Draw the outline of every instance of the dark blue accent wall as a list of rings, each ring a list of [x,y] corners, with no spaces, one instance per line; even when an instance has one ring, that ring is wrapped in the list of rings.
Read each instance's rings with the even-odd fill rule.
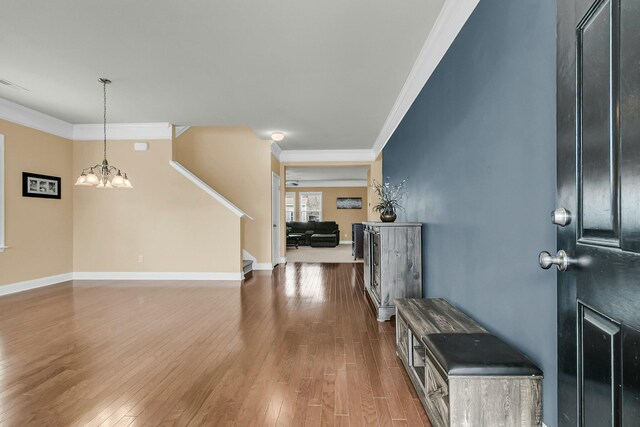
[[[556,272],[542,270],[538,265],[538,251],[556,249],[555,229],[548,214],[555,208],[556,180],[556,60],[556,0],[482,0],[383,150],[383,174],[395,181],[408,178],[408,195],[404,202],[405,210],[399,214],[399,221],[418,221],[424,224],[423,239],[424,297],[445,297],[498,335],[530,356],[544,370],[543,403],[543,420],[550,427],[557,425],[556,370]]]

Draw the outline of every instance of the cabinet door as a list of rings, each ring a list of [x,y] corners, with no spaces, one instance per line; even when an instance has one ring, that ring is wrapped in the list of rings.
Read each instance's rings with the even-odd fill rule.
[[[364,286],[365,290],[370,289],[371,283],[371,259],[370,248],[371,244],[370,243],[370,234],[367,227],[365,227],[364,234],[363,247],[364,269]]]
[[[382,301],[382,294],[381,289],[382,283],[381,276],[381,238],[380,233],[371,233],[371,260],[370,258],[372,274],[371,275],[371,286],[373,291],[379,302],[382,306],[388,306],[390,305],[388,301]]]
[[[406,322],[399,313],[396,317],[396,340],[398,355],[407,365],[409,362],[409,330]]]

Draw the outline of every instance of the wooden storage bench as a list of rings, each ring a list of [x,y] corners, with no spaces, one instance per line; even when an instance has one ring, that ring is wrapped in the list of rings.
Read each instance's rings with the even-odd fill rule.
[[[541,388],[542,372],[526,357],[487,331],[466,315],[443,299],[397,299],[396,304],[396,338],[397,352],[434,427],[447,426],[526,426],[541,425]]]

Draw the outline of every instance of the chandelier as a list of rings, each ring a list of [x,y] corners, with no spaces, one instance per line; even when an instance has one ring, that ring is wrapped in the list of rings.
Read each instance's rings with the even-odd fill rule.
[[[83,169],[75,184],[79,186],[92,186],[98,188],[133,188],[133,187],[126,174],[116,167],[109,165],[107,158],[107,144],[106,123],[107,109],[106,86],[112,82],[105,78],[100,78],[99,81],[103,86],[103,104],[104,108],[103,121],[103,150],[104,158],[102,163],[88,168]]]

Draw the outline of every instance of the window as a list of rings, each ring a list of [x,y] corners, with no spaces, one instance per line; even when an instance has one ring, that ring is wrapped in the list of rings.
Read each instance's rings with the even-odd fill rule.
[[[5,212],[4,209],[5,196],[4,191],[4,137],[1,133],[0,136],[0,252],[3,252],[5,248],[4,219]]]
[[[311,222],[322,221],[322,192],[299,192],[300,204],[300,211],[299,220],[304,222],[309,221]]]
[[[286,222],[295,221],[296,203],[296,193],[291,192],[287,192],[285,199],[285,206]]]

